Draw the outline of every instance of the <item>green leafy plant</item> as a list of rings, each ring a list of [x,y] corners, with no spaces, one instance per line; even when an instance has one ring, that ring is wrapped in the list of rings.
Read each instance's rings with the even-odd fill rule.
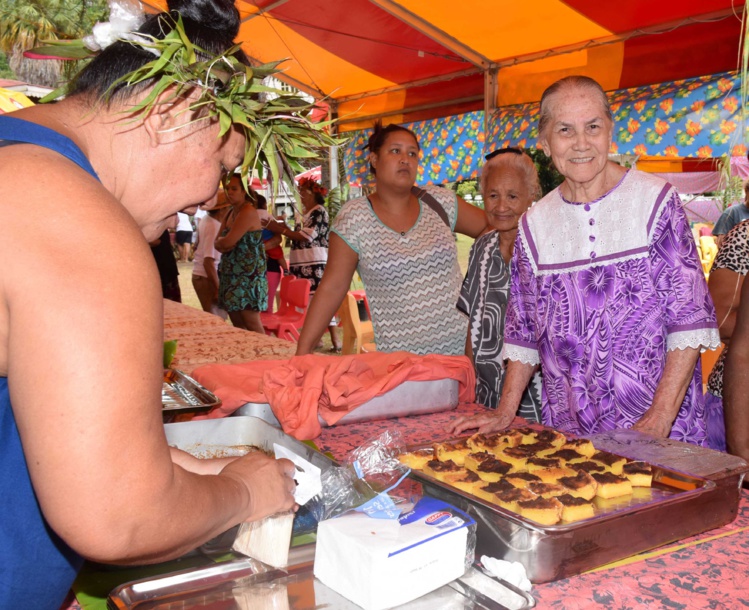
[[[238,45],[215,57],[190,42],[179,17],[163,40],[140,34],[129,35],[125,42],[139,46],[154,54],[155,59],[114,82],[105,95],[106,102],[122,87],[152,86],[150,92],[136,105],[128,109],[136,118],[147,115],[155,105],[169,103],[185,94],[197,92],[197,97],[186,110],[197,117],[193,121],[204,120],[206,116],[217,119],[220,126],[220,138],[234,126],[241,128],[246,137],[245,153],[241,168],[241,174],[244,185],[248,190],[248,176],[253,168],[262,177],[264,170],[269,171],[275,191],[281,178],[292,180],[294,175],[304,170],[301,160],[319,157],[318,148],[338,144],[339,140],[325,132],[330,123],[312,123],[307,117],[314,105],[299,96],[263,84],[263,79],[278,72],[279,62],[250,67],[233,55],[240,49]],[[81,40],[71,41],[52,41],[45,47],[34,49],[37,53],[80,57],[87,51]],[[62,86],[41,101],[50,101],[63,95],[67,89]]]

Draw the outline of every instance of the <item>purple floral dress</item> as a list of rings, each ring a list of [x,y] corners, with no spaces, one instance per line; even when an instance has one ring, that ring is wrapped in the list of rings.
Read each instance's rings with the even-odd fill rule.
[[[613,190],[594,202],[582,204],[565,201],[557,188],[532,207],[522,219],[513,258],[510,302],[506,322],[504,355],[509,359],[542,366],[543,378],[542,416],[544,424],[573,433],[586,434],[632,426],[648,409],[663,372],[668,350],[680,348],[712,348],[719,344],[715,312],[696,251],[696,246],[680,201],[673,188],[655,176],[630,170]],[[673,439],[709,446],[699,363],[670,433]]]

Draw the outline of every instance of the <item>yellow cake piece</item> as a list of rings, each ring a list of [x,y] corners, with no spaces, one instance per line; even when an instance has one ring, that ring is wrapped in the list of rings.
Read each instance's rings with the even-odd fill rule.
[[[500,481],[488,483],[485,481],[479,479],[479,482],[474,488],[473,494],[492,503],[497,503],[496,494],[506,491],[510,491],[514,489],[513,485],[504,479],[498,480]]]
[[[622,473],[623,465],[627,462],[626,458],[603,451],[597,451],[591,458],[592,461],[598,462],[606,466],[607,470],[616,475],[621,475]]]
[[[575,476],[576,472],[569,467],[561,466],[562,467],[540,469],[533,472],[536,475],[545,483],[556,483],[561,478],[566,477]]]
[[[549,498],[539,497],[529,500],[522,500],[518,501],[518,511],[521,516],[527,519],[534,521],[543,525],[553,525],[559,522],[561,518],[563,507],[561,503],[555,498]]]
[[[568,494],[563,494],[555,498],[562,504],[562,510],[561,519],[566,522],[574,522],[593,517],[595,514],[593,503],[586,499]]]
[[[590,460],[580,462],[576,462],[568,465],[570,468],[576,471],[582,471],[591,474],[594,472],[606,472],[607,470],[606,466],[602,463]]]
[[[538,470],[549,468],[557,468],[562,466],[562,461],[559,459],[543,457],[529,457],[526,462],[526,468],[528,472],[534,472]]]
[[[463,466],[465,457],[470,451],[467,443],[467,439],[462,439],[450,442],[436,443],[433,446],[435,458],[441,461],[446,461],[450,460],[459,465]]]
[[[529,482],[527,489],[538,496],[545,497],[553,497],[564,494],[569,492],[566,488],[559,484],[554,483],[534,482]]]
[[[557,448],[561,448],[566,443],[567,439],[563,433],[552,429],[545,428],[534,432],[535,442],[549,443]]]
[[[632,486],[629,480],[625,477],[619,476],[609,472],[604,473],[594,473],[591,475],[597,484],[596,495],[601,498],[606,499],[616,498],[632,494]]]
[[[590,440],[581,438],[568,438],[565,444],[562,445],[561,449],[572,449],[589,458],[597,452],[593,444]]]
[[[476,471],[479,465],[484,461],[488,459],[496,459],[494,454],[490,453],[486,451],[479,451],[470,453],[465,456],[464,466],[470,470]]]
[[[573,449],[566,448],[568,449],[560,449],[554,452],[546,454],[546,457],[559,459],[564,461],[569,465],[576,463],[587,461],[587,457]]]
[[[525,436],[522,432],[516,429],[512,429],[498,434],[498,442],[503,445],[513,447],[517,446],[522,444]]]
[[[527,501],[538,497],[527,489],[516,489],[504,491],[496,493],[493,501],[498,505],[513,512],[519,512],[518,502],[523,501]]]
[[[594,478],[589,474],[583,471],[577,471],[574,476],[563,477],[558,480],[559,485],[566,489],[566,493],[573,496],[582,498],[586,500],[591,500],[596,496],[597,484]]]
[[[513,429],[514,436],[520,435],[520,444],[531,444],[537,442],[536,433],[537,435],[538,430],[527,426]]]
[[[653,475],[652,468],[649,464],[641,461],[634,461],[624,464],[622,475],[628,479],[633,487],[651,487]]]
[[[499,459],[510,464],[518,470],[521,470],[525,468],[527,460],[529,456],[528,452],[524,450],[522,445],[518,446],[508,447],[500,451],[497,455],[498,459]]]
[[[414,470],[423,470],[427,462],[435,458],[433,448],[429,448],[427,449],[422,449],[411,452],[406,452],[399,455],[398,459],[401,463]]]
[[[504,480],[508,481],[514,486],[521,489],[527,489],[530,482],[542,482],[539,476],[529,472],[516,472],[514,473],[509,473],[505,475]]]
[[[475,434],[467,439],[467,443],[472,452],[488,452],[496,455],[500,451],[505,447],[510,446],[508,442],[503,439],[503,435],[499,434]]]
[[[505,475],[512,469],[512,465],[497,458],[491,457],[491,458],[481,461],[475,470],[476,473],[479,477],[488,482],[496,482]]]
[[[473,471],[467,469],[463,469],[459,472],[452,472],[443,474],[444,478],[443,480],[450,485],[468,493],[475,494],[478,487],[486,483]]]
[[[457,474],[462,473],[465,469],[461,466],[450,460],[443,461],[439,460],[431,460],[425,464],[423,472],[439,480],[444,481],[446,476],[450,474]]]

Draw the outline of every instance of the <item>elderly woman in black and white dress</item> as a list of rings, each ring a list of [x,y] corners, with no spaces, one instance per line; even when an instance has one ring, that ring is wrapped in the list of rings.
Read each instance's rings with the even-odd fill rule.
[[[476,373],[476,402],[492,409],[496,409],[502,390],[506,368],[500,354],[503,347],[504,325],[509,295],[510,267],[520,217],[542,193],[535,165],[528,155],[515,148],[503,148],[489,154],[481,172],[480,183],[489,230],[476,240],[470,251],[469,265],[458,303],[458,309],[470,317],[465,354],[473,360]],[[531,421],[540,421],[541,395],[540,374],[536,372],[525,391],[517,414]]]

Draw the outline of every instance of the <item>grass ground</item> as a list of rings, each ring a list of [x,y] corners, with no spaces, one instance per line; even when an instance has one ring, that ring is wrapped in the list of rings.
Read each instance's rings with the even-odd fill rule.
[[[193,262],[188,263],[178,263],[179,273],[179,280],[182,297],[182,303],[186,305],[201,310],[201,306],[193,288],[191,279],[192,275]],[[474,239],[462,235],[458,235],[456,241],[458,253],[458,260],[463,274],[465,274],[467,267],[470,248]],[[327,332],[323,338],[323,346],[316,351],[323,352],[327,352],[330,348],[332,344],[329,334]],[[355,288],[362,288],[361,283],[356,275],[355,283]]]

